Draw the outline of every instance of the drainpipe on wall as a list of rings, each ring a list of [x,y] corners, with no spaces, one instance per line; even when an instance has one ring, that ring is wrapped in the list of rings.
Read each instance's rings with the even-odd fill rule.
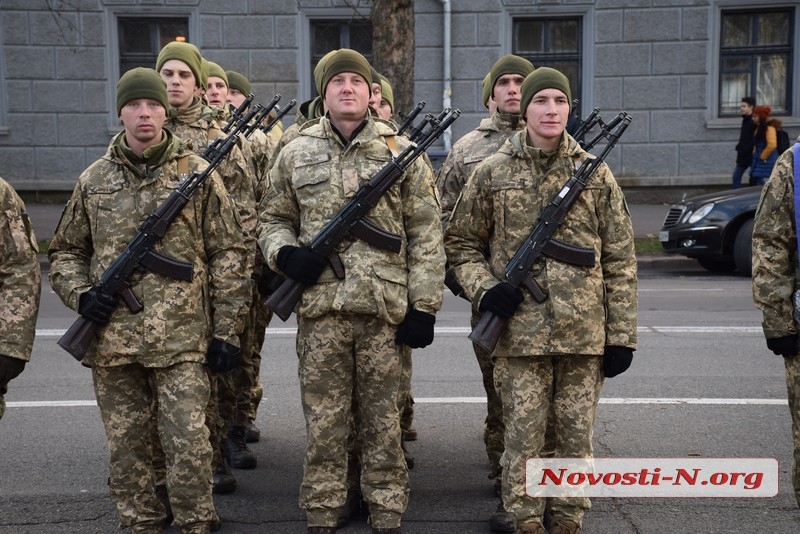
[[[450,0],[440,0],[443,5],[443,102],[443,109],[451,107],[451,96],[452,92],[451,73],[451,4]],[[449,151],[451,147],[452,132],[449,127],[443,134],[444,151]]]

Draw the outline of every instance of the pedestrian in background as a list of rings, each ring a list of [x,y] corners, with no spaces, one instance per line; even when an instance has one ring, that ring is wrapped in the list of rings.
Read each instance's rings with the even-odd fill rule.
[[[124,130],[114,137],[106,153],[81,174],[61,217],[49,250],[51,287],[66,305],[101,326],[82,364],[91,367],[95,394],[108,441],[110,491],[122,526],[137,532],[160,532],[167,512],[157,497],[151,426],[157,420],[158,438],[166,457],[166,483],[175,526],[183,533],[207,533],[218,520],[212,499],[211,474],[212,452],[204,416],[210,393],[206,364],[228,367],[239,359],[240,339],[250,304],[250,274],[242,270],[241,258],[246,254],[241,227],[221,179],[213,172],[194,194],[159,242],[158,253],[192,265],[192,280],[179,280],[149,270],[137,271],[129,281],[131,292],[144,308],[136,315],[97,288],[104,272],[137,234],[140,226],[192,171],[201,171],[208,166],[165,127],[169,105],[165,83],[153,69],[136,68],[124,73],[117,85],[116,105]]]
[[[41,291],[41,273],[38,255],[38,244],[29,218],[23,202],[11,186],[0,177],[0,419],[2,419],[6,407],[4,397],[7,392],[8,383],[22,372],[31,355],[35,334]]]
[[[740,131],[739,140],[735,148],[737,153],[736,164],[732,178],[732,188],[735,189],[741,187],[742,178],[745,172],[751,165],[754,146],[754,123],[752,115],[756,102],[753,97],[747,96],[742,98],[739,109],[742,116],[742,121]]]
[[[753,110],[753,117],[755,126],[754,143],[750,175],[750,185],[763,185],[769,177],[778,158],[777,145],[777,124],[769,117],[772,110],[771,106],[756,106]]]

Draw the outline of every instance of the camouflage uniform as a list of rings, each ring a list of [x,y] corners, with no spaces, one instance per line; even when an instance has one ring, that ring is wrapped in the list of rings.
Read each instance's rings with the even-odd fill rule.
[[[358,397],[357,431],[362,461],[361,490],[369,508],[373,528],[397,528],[408,501],[408,476],[401,448],[398,405],[403,371],[403,346],[394,343],[396,329],[411,308],[433,315],[441,306],[444,265],[439,206],[431,170],[418,159],[370,212],[369,220],[386,231],[400,235],[403,241],[400,255],[378,249],[360,240],[346,240],[338,250],[347,275],[339,281],[329,267],[323,272],[317,284],[307,287],[297,308],[299,373],[308,439],[300,501],[307,513],[309,526],[335,526],[338,509],[345,504],[347,485],[347,452],[354,388]],[[308,244],[354,192],[390,160],[391,154],[384,137],[394,136],[396,130],[369,117],[356,137],[345,146],[326,118],[301,130],[298,138],[281,149],[270,172],[267,195],[260,205],[259,244],[270,267],[277,271],[277,255],[282,246]],[[398,150],[406,148],[408,141],[397,137]]]
[[[29,219],[22,201],[10,185],[0,177],[0,303],[0,355],[28,362],[30,358],[34,341],[41,289],[41,275],[38,257],[38,244]],[[7,384],[0,382],[0,419],[2,419],[5,409],[4,395],[7,391]]]
[[[192,281],[182,281],[148,271],[134,273],[130,289],[145,309],[134,315],[122,304],[115,309],[107,326],[101,327],[82,364],[92,367],[95,389],[109,444],[110,489],[122,524],[136,531],[160,531],[165,512],[156,497],[150,433],[153,417],[158,421],[159,438],[168,458],[167,486],[176,525],[184,532],[206,532],[217,518],[211,496],[211,450],[203,411],[210,393],[204,366],[208,342],[213,337],[237,346],[250,303],[249,280],[241,270],[241,257],[246,253],[240,225],[219,176],[212,174],[181,212],[157,246],[157,251],[174,259],[192,264],[194,275]],[[182,181],[177,167],[185,160],[190,170],[205,168],[205,162],[184,148],[176,136],[164,129],[164,140],[150,149],[151,165],[138,161],[124,143],[124,131],[113,140],[106,154],[82,173],[61,218],[49,250],[51,286],[68,307],[78,310],[80,295],[94,285],[137,232],[138,228]]]
[[[793,294],[800,286],[800,274],[795,223],[794,179],[793,149],[783,153],[778,159],[770,177],[764,186],[755,216],[752,243],[753,277],[753,292],[755,304],[763,312],[762,325],[766,339],[777,338],[797,334],[799,330],[792,299]],[[793,459],[792,479],[797,502],[800,507],[800,356],[784,357],[789,407],[791,416],[794,454]]]
[[[324,115],[323,106],[323,99],[318,96],[313,99],[304,102],[300,104],[295,115],[295,122],[286,129],[282,134],[273,154],[272,162],[274,163],[275,158],[282,148],[297,137],[301,128],[307,123],[313,121]]]
[[[595,249],[596,264],[592,267],[582,267],[543,258],[531,269],[537,282],[550,297],[540,304],[528,295],[509,320],[495,350],[495,384],[503,401],[503,414],[506,428],[502,486],[504,509],[514,514],[519,522],[537,522],[543,517],[545,501],[525,496],[525,460],[543,455],[545,425],[552,404],[557,457],[592,457],[592,425],[603,379],[602,358],[606,344],[636,348],[637,282],[632,226],[623,194],[607,166],[602,164],[554,236],[565,243]],[[477,308],[485,293],[502,279],[505,266],[534,226],[540,214],[587,154],[565,133],[556,153],[548,155],[540,149],[526,146],[526,129],[512,136],[495,155],[488,158],[475,169],[455,207],[444,239],[448,259],[460,284]],[[580,524],[589,499],[552,499],[553,518],[568,518]]]
[[[253,374],[252,350],[255,307],[252,310],[241,342],[242,356],[241,365],[229,373],[210,373],[211,387],[211,397],[206,415],[214,451],[214,465],[215,471],[222,463],[223,446],[227,440],[227,428],[229,423],[233,426],[244,427],[248,424],[247,415],[250,405],[250,388],[236,387],[241,382]],[[246,265],[248,277],[253,274],[256,251],[255,231],[257,222],[255,160],[248,142],[240,136],[240,142],[220,164],[217,170],[237,209],[244,233],[244,241],[248,251],[242,260],[242,265]],[[222,136],[217,118],[219,111],[204,104],[196,98],[188,108],[171,109],[171,115],[165,126],[190,145],[197,154],[201,154],[214,139],[213,135]],[[248,408],[242,412],[233,406],[240,404],[234,389],[248,397],[240,402]],[[251,283],[251,302],[255,296],[255,284]],[[156,449],[156,462],[159,456]]]
[[[437,188],[441,197],[444,227],[470,174],[478,164],[497,151],[509,137],[521,129],[525,129],[525,121],[518,115],[496,112],[491,117],[483,119],[478,127],[461,138],[454,144],[437,177]],[[502,471],[500,460],[503,452],[504,430],[501,399],[494,386],[493,376],[494,362],[490,353],[474,343],[473,348],[481,371],[484,387],[487,397],[487,413],[485,421],[484,439],[490,467],[489,478],[498,480]],[[474,326],[480,318],[480,314],[473,312],[470,325]]]

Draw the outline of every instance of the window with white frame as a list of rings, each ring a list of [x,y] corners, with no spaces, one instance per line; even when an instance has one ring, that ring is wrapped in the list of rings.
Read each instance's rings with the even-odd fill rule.
[[[310,19],[311,57],[311,63],[310,67],[312,74],[311,78],[313,81],[313,71],[319,60],[332,49],[349,48],[360,52],[368,61],[372,62],[372,23],[367,19],[354,19]],[[312,97],[317,96],[316,88],[312,85]]]
[[[570,88],[574,99],[580,100],[582,81],[581,77],[582,69],[582,17],[520,17],[514,19],[513,24],[512,53],[530,60],[536,67],[545,66],[556,69],[566,75],[570,82]]]
[[[756,10],[724,10],[721,14],[720,49],[719,116],[738,116],[740,100],[746,96],[754,96],[758,104],[772,106],[772,115],[788,115],[792,113],[792,43],[794,39],[794,8],[760,8]]]
[[[155,68],[157,57],[162,47],[172,41],[188,41],[189,17],[170,17],[166,16],[152,17],[135,17],[121,16],[117,18],[118,27],[120,75],[135,67],[144,67]]]

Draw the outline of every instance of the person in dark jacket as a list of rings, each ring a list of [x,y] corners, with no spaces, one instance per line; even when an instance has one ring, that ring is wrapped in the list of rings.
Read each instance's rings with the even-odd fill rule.
[[[735,149],[737,153],[736,162],[736,166],[732,178],[732,188],[735,189],[741,187],[741,181],[744,174],[747,169],[751,165],[754,145],[754,124],[752,115],[756,102],[754,97],[747,96],[742,98],[740,105],[740,112],[742,116],[742,121],[739,139]]]

